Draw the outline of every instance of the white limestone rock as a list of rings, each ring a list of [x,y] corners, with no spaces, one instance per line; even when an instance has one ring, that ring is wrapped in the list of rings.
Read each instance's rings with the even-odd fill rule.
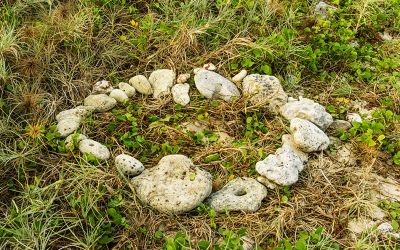
[[[189,84],[185,83],[186,84],[177,84],[172,87],[172,94],[174,102],[183,105],[181,106],[186,106],[190,101],[189,91],[190,87]]]
[[[363,120],[362,119],[360,115],[356,113],[348,113],[346,117],[347,121],[351,123],[353,122],[357,122],[362,123]]]
[[[221,99],[227,101],[231,101],[233,97],[240,97],[240,92],[236,86],[232,82],[220,75],[214,72],[202,69],[195,75],[194,79],[196,87],[202,95],[209,99]]]
[[[122,174],[129,177],[130,176],[136,176],[142,173],[145,169],[143,165],[140,161],[133,157],[126,154],[121,154],[116,157],[115,158],[115,165],[118,171]]]
[[[288,134],[286,134],[282,136],[282,147],[287,147],[291,149],[303,162],[307,162],[308,160],[308,154],[297,147],[297,146],[293,140],[292,136]],[[299,169],[299,173],[300,172],[304,169]]]
[[[216,70],[216,66],[212,63],[208,63],[203,65],[203,69],[211,71],[215,71]]]
[[[134,87],[129,84],[124,82],[120,82],[119,85],[118,85],[121,90],[125,92],[125,94],[129,97],[133,97],[136,93],[136,91]]]
[[[190,78],[191,75],[189,74],[182,74],[178,75],[177,79],[177,83],[179,84],[183,84],[187,82]]]
[[[104,112],[109,110],[113,108],[117,103],[117,101],[113,98],[104,94],[99,94],[95,95],[89,95],[89,96],[85,98],[84,103],[85,106],[88,106],[93,107],[95,112]]]
[[[101,81],[96,82],[93,86],[92,94],[106,94],[110,93],[113,89],[113,88],[110,82],[105,80],[101,80]]]
[[[303,168],[303,162],[299,156],[291,149],[288,147],[282,147],[277,150],[275,154],[268,155],[263,161],[256,162],[256,170],[260,175],[264,177],[270,181],[280,185],[288,186],[293,184],[297,182],[299,173]]]
[[[240,72],[233,77],[232,76],[232,81],[236,83],[238,83],[242,81],[247,75],[247,71],[245,70],[241,70]]]
[[[174,71],[169,69],[161,69],[152,72],[149,78],[150,83],[153,88],[153,96],[154,98],[158,98],[165,95],[169,95],[170,93],[170,89],[173,85],[176,77],[176,75]]]
[[[107,147],[98,142],[91,139],[83,139],[83,140],[79,142],[79,149],[81,152],[82,153],[92,154],[99,160],[107,160],[110,156],[110,152]]]
[[[112,90],[110,94],[108,95],[113,98],[118,102],[122,103],[128,100],[129,100],[129,98],[123,90],[119,89],[116,89]]]
[[[70,151],[73,151],[75,148],[75,146],[78,146],[80,141],[87,139],[87,136],[78,133],[74,133],[66,137],[65,141],[65,148]]]
[[[263,105],[268,104],[272,107],[279,107],[283,105],[287,102],[288,97],[280,83],[279,79],[273,76],[256,74],[252,74],[245,77],[242,82],[243,90],[243,94],[251,98],[248,100],[254,105]]]
[[[70,118],[71,117],[80,118],[84,118],[90,115],[94,110],[94,108],[93,107],[85,106],[76,106],[78,107],[62,111],[58,114],[56,115],[56,119],[58,122],[64,119]]]
[[[335,7],[330,5],[325,3],[326,2],[320,1],[316,6],[314,11],[315,15],[320,15],[325,19],[329,17],[329,13],[332,12],[334,12],[338,9]]]
[[[304,152],[308,152],[308,153],[317,151],[321,151],[327,149],[330,143],[329,137],[320,129],[315,125],[307,120],[302,119],[298,118],[291,119],[290,128],[292,135],[293,141],[298,148]]]
[[[65,137],[75,132],[79,127],[81,123],[81,118],[79,117],[74,116],[70,116],[66,118],[59,121],[56,128],[56,131],[61,134],[62,137]]]
[[[187,212],[195,208],[211,193],[212,187],[212,178],[211,174],[195,166],[189,158],[183,155],[169,155],[164,157],[159,161],[158,165],[152,168],[144,170],[142,174],[132,179],[132,183],[135,188],[137,196],[143,203],[147,204],[161,212],[177,214]]]
[[[257,211],[260,207],[263,199],[267,196],[267,190],[264,185],[263,185],[254,179],[245,177],[241,178],[234,179],[227,183],[223,188],[216,192],[212,194],[206,201],[210,208],[220,213],[224,212],[225,210],[230,211],[238,211],[253,212]]]
[[[319,126],[322,130],[326,130],[333,121],[331,114],[327,113],[324,107],[317,103],[312,100],[306,98],[300,97],[298,101],[292,101],[287,103],[281,107],[281,113],[284,117],[290,121],[295,118],[299,118],[307,120]]]
[[[387,222],[385,222],[381,224],[377,227],[377,232],[381,235],[388,238],[400,239],[400,234],[398,233],[396,233],[396,231],[393,227],[391,223]]]
[[[131,78],[130,77],[129,84],[135,88],[135,90],[142,94],[146,95],[150,95],[153,94],[153,90],[151,85],[147,78],[145,76],[141,75],[138,75]]]

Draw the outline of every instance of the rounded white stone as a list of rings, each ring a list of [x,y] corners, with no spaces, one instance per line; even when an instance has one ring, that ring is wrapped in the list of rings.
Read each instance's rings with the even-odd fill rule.
[[[176,76],[175,72],[169,69],[161,69],[152,72],[149,78],[150,83],[153,88],[153,96],[154,98],[158,98],[162,96],[170,94],[170,88],[173,86]]]
[[[126,154],[121,154],[116,157],[115,158],[115,165],[118,171],[122,174],[126,176],[136,176],[143,172],[145,168],[141,162],[135,158]]]
[[[290,128],[292,135],[293,141],[298,148],[305,152],[310,152],[319,151],[327,149],[330,143],[329,137],[320,129],[312,123],[306,120],[298,118],[291,119]]]
[[[130,77],[129,84],[132,85],[135,89],[135,90],[142,94],[147,95],[149,95],[153,93],[153,91],[152,87],[150,83],[146,77],[142,75],[138,75],[131,78]]]
[[[348,113],[346,117],[347,121],[352,122],[357,122],[362,123],[363,120],[362,119],[360,115],[356,113]]]
[[[56,131],[61,134],[62,137],[65,137],[71,134],[76,131],[79,127],[81,123],[81,118],[79,117],[70,116],[66,118],[59,121],[57,125]]]
[[[161,212],[170,213],[182,213],[190,211],[199,205],[211,193],[212,187],[212,178],[211,174],[195,166],[191,160],[187,157],[182,155],[169,155],[164,157],[159,161],[158,165],[152,168],[144,170],[142,174],[132,179],[132,183],[135,188],[137,196],[143,203],[147,204]]]
[[[236,83],[238,83],[242,81],[247,75],[247,71],[245,70],[241,70],[240,72],[233,77],[232,76],[232,81]]]
[[[102,160],[107,160],[110,156],[110,152],[107,147],[98,142],[91,139],[85,139],[79,142],[79,149],[82,153],[93,154],[97,159]]]
[[[118,85],[121,90],[125,92],[125,94],[129,97],[133,97],[136,93],[136,91],[134,87],[129,84],[124,82],[120,82],[119,85]]]
[[[76,106],[78,107],[62,111],[58,114],[56,116],[56,120],[59,121],[66,119],[70,117],[78,117],[83,118],[90,115],[93,112],[94,108],[89,106]]]
[[[84,103],[85,106],[90,106],[94,108],[94,111],[99,112],[103,112],[107,111],[111,109],[116,105],[117,101],[113,98],[104,94],[99,94],[97,95],[89,95],[89,96],[85,98]]]
[[[171,90],[174,102],[183,105],[181,106],[186,106],[190,101],[189,91],[190,87],[189,84],[185,83],[186,84],[177,84],[173,86]]]
[[[122,103],[129,99],[129,98],[123,90],[119,89],[116,89],[112,90],[109,96],[113,98],[118,102]]]

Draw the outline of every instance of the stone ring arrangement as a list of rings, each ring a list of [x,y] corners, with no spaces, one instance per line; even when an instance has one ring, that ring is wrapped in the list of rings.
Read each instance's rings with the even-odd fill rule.
[[[332,116],[326,112],[324,107],[310,99],[304,98],[295,99],[287,96],[277,77],[267,75],[253,74],[248,75],[244,69],[230,80],[215,72],[216,67],[210,63],[194,70],[194,83],[200,94],[209,99],[221,99],[228,102],[240,97],[241,93],[236,84],[241,84],[242,94],[247,97],[247,101],[254,105],[267,105],[290,121],[290,128],[291,134],[287,134],[282,137],[282,147],[276,150],[275,154],[270,154],[263,160],[256,163],[256,170],[260,176],[255,179],[246,177],[233,179],[217,192],[212,193],[212,174],[194,165],[188,157],[183,155],[169,155],[162,158],[156,166],[146,169],[140,161],[126,154],[121,154],[115,157],[115,166],[122,175],[133,177],[131,181],[138,197],[142,202],[161,212],[178,214],[190,211],[203,202],[213,209],[218,212],[231,211],[240,211],[253,212],[258,210],[267,194],[267,188],[276,185],[291,185],[297,182],[299,174],[304,168],[304,164],[308,158],[308,153],[325,150],[331,142],[324,131],[334,122]],[[56,117],[57,123],[57,130],[65,140],[65,147],[73,149],[74,141],[78,143],[80,152],[93,154],[98,160],[108,160],[111,155],[107,147],[81,134],[77,136],[73,134],[79,127],[83,118],[94,112],[105,112],[110,110],[119,102],[124,102],[138,92],[144,95],[152,95],[156,98],[172,94],[173,100],[183,106],[187,105],[190,101],[188,80],[191,74],[182,74],[177,77],[173,70],[165,69],[153,71],[148,79],[142,74],[131,78],[128,83],[120,82],[117,89],[113,88],[109,82],[104,80],[96,83],[91,94],[84,101],[84,105],[60,112]]]

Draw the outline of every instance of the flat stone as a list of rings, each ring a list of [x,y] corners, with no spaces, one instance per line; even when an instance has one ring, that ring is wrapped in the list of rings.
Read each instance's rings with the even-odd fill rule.
[[[58,122],[64,119],[66,119],[71,117],[75,117],[84,118],[90,115],[94,110],[94,108],[93,107],[85,106],[76,106],[78,107],[62,111],[58,114],[56,115],[56,119]]]
[[[255,212],[260,208],[262,201],[267,195],[267,190],[264,186],[254,179],[245,177],[241,178],[234,179],[227,183],[223,188],[216,192],[211,195],[206,201],[210,208],[220,213],[224,212],[225,210],[230,211],[236,211]]]
[[[115,165],[118,171],[122,174],[126,176],[136,176],[143,172],[145,169],[143,165],[140,161],[133,157],[126,154],[121,154],[116,157],[115,158]]]
[[[125,94],[129,97],[133,97],[136,93],[136,91],[134,87],[129,84],[124,82],[120,82],[119,85],[118,85],[121,90],[125,92]]]
[[[65,142],[65,148],[68,150],[73,151],[75,148],[75,146],[78,146],[80,141],[81,141],[88,138],[86,136],[82,134],[75,133],[73,134],[69,134],[71,135],[67,136],[64,142]]]
[[[102,160],[107,160],[110,156],[110,152],[107,147],[98,142],[91,139],[85,139],[79,142],[79,149],[82,153],[93,154],[97,159]]]
[[[162,97],[162,96],[170,94],[170,90],[174,83],[176,76],[175,72],[173,70],[167,69],[161,69],[152,72],[149,78],[150,83],[153,88],[153,97],[156,98]]]
[[[151,85],[147,78],[145,76],[141,75],[138,75],[129,79],[129,84],[135,88],[135,90],[142,94],[147,95],[153,94],[153,90]]]
[[[105,80],[101,80],[101,81],[96,82],[93,86],[92,94],[106,94],[110,93],[113,89],[113,88],[110,82]]]
[[[310,152],[321,151],[327,149],[330,143],[329,137],[320,129],[312,123],[306,120],[298,118],[291,119],[290,128],[292,135],[293,141],[298,148],[304,152]]]
[[[232,77],[232,81],[236,83],[238,83],[242,81],[247,75],[247,71],[245,70],[241,70],[239,73]]]
[[[60,133],[62,137],[65,137],[75,132],[79,127],[81,123],[81,118],[79,117],[70,116],[70,117],[60,120],[57,125],[56,130],[59,134]]]
[[[194,78],[195,83],[196,87],[202,95],[209,99],[221,99],[227,101],[231,101],[235,97],[240,97],[240,92],[236,86],[236,85],[224,77],[214,72],[202,69],[198,71]]]
[[[99,112],[104,112],[109,110],[113,108],[117,103],[117,101],[113,98],[104,94],[98,94],[96,95],[89,95],[89,96],[85,98],[84,103],[85,106],[90,106],[94,108],[94,111]]]
[[[288,97],[281,85],[279,79],[273,76],[256,74],[252,74],[245,77],[242,84],[243,88],[243,94],[249,97],[249,101],[254,105],[261,105],[268,104],[274,107],[279,107],[283,105],[287,102]]]
[[[295,118],[299,118],[307,120],[313,123],[319,127],[323,130],[327,129],[333,121],[331,114],[327,113],[324,107],[317,103],[312,100],[306,98],[300,97],[298,101],[297,100],[291,101],[281,107],[281,113],[284,117],[290,121]]]
[[[190,103],[190,99],[189,92],[190,87],[189,84],[185,83],[186,84],[177,84],[172,87],[172,94],[174,102],[183,105],[181,106],[185,106]]]
[[[211,174],[195,166],[189,158],[183,155],[169,155],[164,157],[159,161],[158,165],[152,168],[144,170],[142,174],[132,179],[132,183],[135,188],[137,196],[143,203],[147,204],[161,212],[177,214],[187,212],[195,208],[211,193],[212,187],[212,178]]]
[[[108,95],[113,98],[118,102],[122,103],[126,101],[127,100],[129,100],[129,98],[123,90],[119,89],[116,89],[112,90],[110,94]]]
[[[271,181],[277,184],[286,186],[294,184],[298,181],[298,177],[299,171],[303,170],[303,162],[299,156],[292,150],[288,147],[282,147],[277,150],[275,154],[268,155],[263,161],[257,162],[255,167],[257,172],[262,176]]]

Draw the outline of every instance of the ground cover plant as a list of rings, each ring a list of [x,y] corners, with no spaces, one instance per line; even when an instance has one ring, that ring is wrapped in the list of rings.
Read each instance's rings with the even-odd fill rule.
[[[395,239],[383,237],[374,231],[354,236],[349,232],[348,223],[352,218],[363,218],[374,206],[369,197],[378,187],[375,175],[396,180],[400,177],[400,117],[400,0],[342,0],[326,1],[338,9],[325,19],[313,13],[318,1],[205,0],[183,1],[152,0],[6,0],[0,2],[0,209],[0,249],[244,249],[243,235],[255,241],[257,249],[397,249],[399,244]],[[100,162],[92,156],[67,149],[63,140],[55,130],[55,115],[60,111],[79,105],[90,92],[95,82],[106,78],[115,85],[139,74],[149,75],[155,69],[170,68],[179,73],[185,73],[212,61],[222,75],[232,76],[244,69],[251,73],[269,74],[279,78],[286,91],[293,96],[303,95],[321,103],[336,119],[345,119],[347,114],[360,111],[359,107],[372,111],[364,122],[353,122],[351,130],[333,133],[337,140],[353,146],[352,166],[336,162],[335,147],[329,147],[329,154],[314,154],[296,185],[269,190],[260,210],[254,213],[230,213],[218,214],[203,205],[185,215],[166,215],[140,204],[128,179],[119,175],[112,161]],[[252,107],[240,98],[232,103],[206,99],[198,93],[191,77],[191,103],[183,108],[167,97],[160,101],[137,94],[128,102],[119,105],[110,112],[95,114],[85,119],[79,131],[103,143],[115,154],[129,152],[150,168],[166,155],[178,153],[186,155],[213,175],[213,187],[216,191],[229,180],[242,176],[256,176],[255,163],[275,151],[288,129],[288,123],[266,107]],[[398,202],[382,200],[379,206],[385,211],[387,220],[398,230]],[[183,124],[193,121],[208,128],[195,133],[183,131]],[[219,134],[214,131],[225,131],[232,140],[227,143],[221,143]]]

